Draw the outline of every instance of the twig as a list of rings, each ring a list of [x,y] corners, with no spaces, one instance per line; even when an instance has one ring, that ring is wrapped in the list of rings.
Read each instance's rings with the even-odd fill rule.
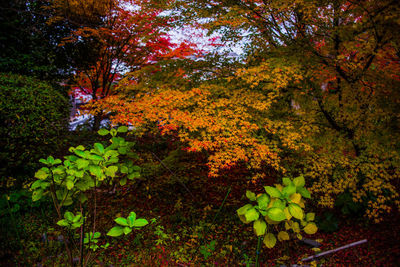
[[[363,240],[351,243],[347,245],[334,249],[323,252],[316,255],[312,256],[302,259],[302,261],[308,261],[313,259],[316,258],[330,254],[348,248],[362,244],[367,242],[367,239],[365,239]]]

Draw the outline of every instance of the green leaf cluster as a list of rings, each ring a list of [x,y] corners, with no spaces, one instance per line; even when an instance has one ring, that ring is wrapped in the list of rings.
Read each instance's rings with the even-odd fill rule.
[[[210,256],[211,256],[213,251],[215,250],[216,240],[212,240],[209,244],[202,245],[199,250],[200,252],[203,256],[206,261]]]
[[[289,230],[300,239],[302,239],[301,233],[301,228],[307,234],[313,234],[318,230],[314,222],[315,216],[314,212],[305,214],[304,210],[305,206],[304,198],[311,198],[310,192],[304,187],[306,181],[302,175],[293,179],[287,178],[283,178],[282,184],[278,184],[274,187],[270,186],[264,186],[265,192],[257,195],[249,190],[246,191],[246,197],[256,204],[247,204],[237,210],[237,213],[241,221],[246,224],[253,222],[253,227],[254,231],[257,236],[264,236],[264,244],[269,248],[274,247],[277,240],[274,233],[278,230],[277,237],[279,241],[290,240]]]
[[[101,235],[101,233],[99,232],[88,232],[90,233],[85,233],[83,243],[92,250],[95,251],[99,248],[99,247],[97,244]],[[108,242],[105,244],[100,246],[100,248],[101,248],[105,249],[109,247],[109,243]]]
[[[30,186],[33,191],[33,201],[39,200],[42,196],[50,193],[49,187],[53,185],[55,191],[55,195],[61,206],[67,206],[73,204],[74,200],[78,200],[82,203],[87,200],[86,193],[91,190],[96,186],[103,184],[111,184],[117,179],[121,186],[125,185],[128,179],[132,180],[140,177],[140,167],[132,164],[132,158],[137,158],[137,156],[132,150],[134,143],[126,141],[124,138],[113,135],[108,146],[105,146],[101,143],[95,143],[91,149],[87,149],[81,145],[68,149],[72,154],[64,157],[64,161],[58,159],[54,159],[51,155],[46,159],[40,159],[40,162],[47,166],[38,170],[35,174],[36,181]],[[110,131],[103,129],[99,131],[99,135],[105,131],[112,133],[126,132],[127,128],[125,125],[116,129]]]
[[[73,230],[80,227],[83,223],[83,219],[84,219],[81,213],[78,212],[75,216],[72,212],[67,211],[67,212],[64,213],[64,219],[58,221],[57,224],[57,225],[68,228],[69,230]]]
[[[32,201],[37,201],[46,195],[50,195],[59,216],[58,225],[70,231],[81,228],[81,245],[95,252],[99,248],[107,248],[109,244],[98,246],[98,240],[101,234],[93,229],[93,232],[83,234],[84,225],[91,224],[86,221],[86,217],[93,220],[92,224],[93,228],[96,217],[96,204],[85,204],[88,200],[89,195],[97,193],[96,188],[105,185],[111,185],[117,182],[121,185],[125,185],[128,179],[132,180],[140,176],[141,167],[134,165],[132,159],[137,159],[138,157],[132,150],[134,143],[126,141],[124,138],[116,136],[119,133],[123,133],[127,131],[127,127],[123,126],[116,129],[109,130],[101,129],[98,134],[111,134],[110,144],[106,145],[102,143],[96,143],[90,148],[86,148],[81,145],[69,148],[70,155],[65,156],[63,161],[50,156],[45,159],[39,159],[44,166],[35,173],[35,181],[31,184],[32,196]],[[148,224],[147,220],[140,218],[136,218],[135,212],[131,212],[127,218],[118,218],[114,220],[119,224],[110,230],[107,235],[115,237],[123,234],[127,235],[134,229],[138,229]],[[94,209],[88,211],[92,216],[84,216],[79,212],[75,215],[70,211],[66,211],[62,219],[61,214],[62,206],[70,206],[74,210],[74,204],[79,204],[81,207],[85,205]],[[67,238],[73,238],[66,234]]]
[[[127,218],[119,217],[115,219],[115,222],[119,225],[112,227],[114,228],[110,229],[107,235],[114,237],[120,236],[123,234],[127,235],[128,234],[134,229],[139,229],[143,227],[148,224],[148,220],[141,218],[136,218],[136,213],[134,212],[130,212],[129,216]]]

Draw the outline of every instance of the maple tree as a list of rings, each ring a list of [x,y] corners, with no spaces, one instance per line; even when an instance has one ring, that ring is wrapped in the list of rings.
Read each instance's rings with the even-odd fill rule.
[[[95,101],[110,95],[113,86],[123,73],[135,70],[147,65],[152,64],[166,57],[173,57],[192,50],[190,45],[183,44],[179,45],[172,44],[167,32],[172,18],[161,14],[163,10],[160,5],[156,5],[151,1],[139,1],[129,0],[123,1],[106,0],[102,1],[55,1],[53,6],[58,12],[58,16],[53,17],[50,21],[65,20],[78,21],[81,25],[72,35],[64,39],[64,44],[73,43],[88,42],[93,44],[93,58],[90,65],[77,69],[75,80],[72,84],[73,89],[79,93],[89,95]],[[98,129],[104,114],[100,112],[95,114],[93,128]],[[84,22],[80,21],[83,16]]]
[[[137,132],[159,130],[163,135],[176,134],[177,138],[186,145],[186,150],[194,152],[209,151],[208,164],[210,177],[217,177],[222,169],[228,169],[244,161],[257,178],[257,171],[261,170],[264,163],[279,171],[286,171],[281,165],[281,153],[286,147],[299,151],[308,150],[309,146],[298,142],[301,136],[289,133],[288,130],[291,126],[284,122],[272,122],[268,114],[280,92],[274,88],[268,95],[246,88],[245,74],[238,73],[236,78],[231,76],[228,81],[224,78],[212,78],[207,82],[202,82],[196,87],[191,87],[191,74],[182,69],[177,69],[173,72],[167,69],[168,80],[162,79],[160,84],[154,81],[154,76],[150,75],[151,69],[146,72],[142,71],[134,73],[141,82],[127,84],[122,79],[118,88],[119,94],[107,98],[91,107],[95,113],[99,109],[115,114],[110,118],[114,124],[129,124],[137,128]],[[300,77],[297,73],[289,71],[286,75],[279,77],[279,85],[278,89],[292,83],[296,83]],[[274,140],[267,140],[263,134],[269,134],[274,136]]]

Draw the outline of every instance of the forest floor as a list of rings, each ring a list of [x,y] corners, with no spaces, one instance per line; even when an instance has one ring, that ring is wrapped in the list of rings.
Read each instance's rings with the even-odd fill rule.
[[[109,248],[96,254],[92,262],[94,266],[254,266],[256,257],[257,239],[251,225],[246,225],[240,222],[236,214],[236,209],[245,204],[243,179],[231,179],[236,174],[232,173],[228,184],[226,179],[194,180],[184,188],[179,182],[171,183],[165,182],[154,187],[154,181],[147,180],[142,183],[127,185],[114,194],[102,193],[98,213],[100,218],[98,227],[101,232],[105,233],[116,216],[127,216],[130,211],[134,211],[141,217],[156,221],[126,237],[112,240]],[[399,213],[397,212],[378,224],[369,224],[361,218],[344,218],[336,215],[332,223],[337,225],[338,230],[330,233],[320,230],[314,235],[305,237],[319,241],[322,245],[317,251],[297,240],[277,244],[272,250],[262,246],[259,258],[260,266],[279,266],[283,264],[302,264],[301,259],[325,251],[337,248],[359,240],[367,239],[366,243],[331,254],[312,262],[303,263],[304,265],[319,266],[400,266],[400,244]],[[22,263],[24,258],[36,258],[36,265],[41,266],[62,265],[55,255],[63,254],[62,248],[56,240],[60,233],[53,229],[48,235],[48,242],[34,245],[38,249],[30,251],[21,250],[15,255]],[[33,215],[28,220],[37,225],[39,218]],[[260,190],[262,185],[247,185]],[[39,243],[40,235],[36,234],[35,240]],[[222,208],[221,205],[226,196],[226,200]]]
[[[276,182],[273,177],[253,183],[247,178],[244,169],[229,170],[218,178],[208,178],[203,159],[185,155],[176,162],[168,158],[166,152],[163,158],[166,165],[159,164],[150,153],[143,154],[144,158],[140,165],[144,171],[143,178],[125,185],[112,192],[99,192],[97,198],[97,231],[102,233],[99,245],[109,242],[111,247],[98,250],[92,254],[91,266],[255,266],[257,251],[257,239],[251,224],[242,224],[235,211],[248,202],[245,193],[247,189],[257,193],[262,192],[265,183],[272,184]],[[260,266],[277,266],[295,264],[302,264],[312,266],[400,266],[400,213],[395,211],[385,217],[383,222],[376,224],[369,223],[365,218],[355,215],[347,217],[337,211],[323,210],[309,201],[306,206],[306,212],[316,211],[320,228],[316,234],[303,237],[319,241],[321,245],[318,250],[312,248],[296,239],[277,244],[272,250],[262,246],[259,256]],[[56,217],[50,202],[44,202],[38,207],[25,210],[19,217],[15,216],[20,228],[20,238],[13,234],[14,228],[8,224],[9,229],[4,229],[14,238],[9,240],[13,245],[2,244],[0,256],[0,266],[64,266],[66,261],[65,251],[60,240],[61,233],[55,223]],[[145,218],[151,223],[142,229],[133,231],[130,235],[117,238],[106,238],[105,234],[114,224],[114,218],[121,216],[125,217],[134,210],[139,218]],[[301,259],[365,239],[366,243],[324,256],[313,262],[302,262]],[[145,146],[142,151],[149,151]],[[271,177],[277,176],[272,173]]]

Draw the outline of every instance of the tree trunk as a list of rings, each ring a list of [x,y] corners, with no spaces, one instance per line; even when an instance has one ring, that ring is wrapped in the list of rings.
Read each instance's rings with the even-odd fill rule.
[[[94,131],[98,131],[100,127],[100,124],[102,120],[102,114],[96,114],[94,117],[93,125],[92,126],[92,130]]]

